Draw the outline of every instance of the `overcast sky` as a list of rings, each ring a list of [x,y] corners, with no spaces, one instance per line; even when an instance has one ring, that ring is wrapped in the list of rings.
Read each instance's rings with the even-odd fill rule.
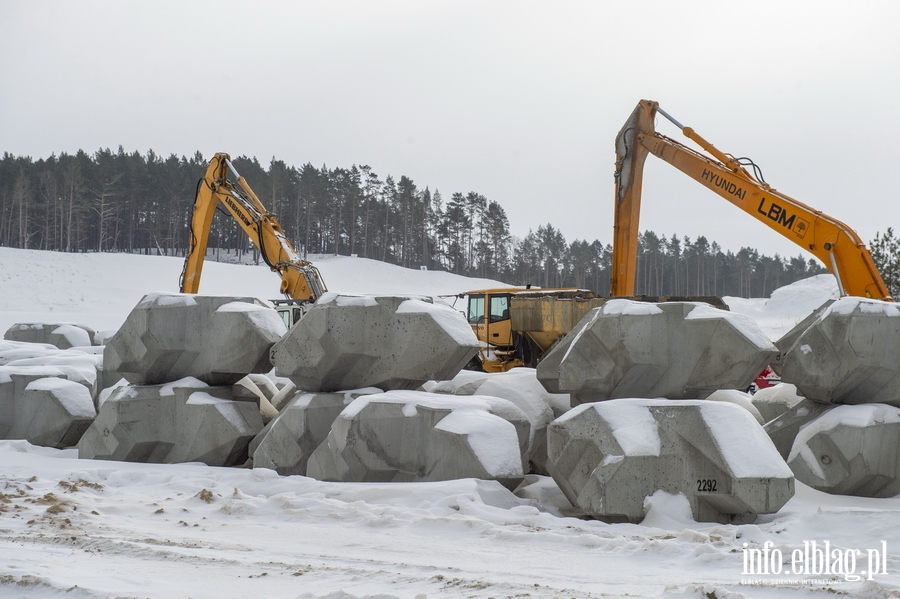
[[[370,165],[380,177],[404,175],[445,195],[476,190],[505,207],[516,236],[549,221],[569,239],[612,241],[614,137],[640,98],[652,99],[725,152],[754,158],[773,187],[852,226],[867,242],[890,225],[900,230],[900,207],[895,186],[900,156],[900,2],[798,1],[710,2],[374,2],[155,1],[151,2],[0,0],[0,151],[37,158],[56,153],[107,148],[210,156],[217,151],[319,166]],[[671,235],[704,236],[733,251],[747,244],[769,254],[798,255],[794,245],[651,155],[645,169],[641,228]],[[686,142],[678,130],[660,117],[657,130]]]

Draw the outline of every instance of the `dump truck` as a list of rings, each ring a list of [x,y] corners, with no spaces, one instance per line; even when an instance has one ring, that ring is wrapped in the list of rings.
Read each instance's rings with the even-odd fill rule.
[[[516,367],[535,367],[542,357],[580,321],[591,309],[602,306],[611,299],[623,299],[598,296],[590,290],[571,288],[541,289],[540,288],[502,288],[473,290],[459,296],[468,298],[467,319],[481,345],[481,349],[467,366],[468,369],[489,372],[504,372]],[[683,301],[702,301],[722,309],[729,309],[720,298],[709,296],[653,296],[637,295],[626,299],[650,302]]]

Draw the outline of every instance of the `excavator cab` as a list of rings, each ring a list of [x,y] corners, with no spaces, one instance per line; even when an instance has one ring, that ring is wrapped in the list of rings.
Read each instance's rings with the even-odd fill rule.
[[[284,323],[286,328],[289,330],[304,316],[308,309],[309,305],[308,301],[289,299],[275,299],[269,300],[274,306]]]
[[[477,338],[482,342],[481,359],[482,367],[489,372],[501,372],[523,363],[515,356],[513,334],[510,316],[510,307],[512,295],[508,289],[472,291],[468,293],[468,321]]]

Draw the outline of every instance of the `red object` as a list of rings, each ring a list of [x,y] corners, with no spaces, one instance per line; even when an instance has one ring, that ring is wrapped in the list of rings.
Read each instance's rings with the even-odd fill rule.
[[[780,378],[768,365],[757,377],[754,382],[757,390],[770,387],[780,382]]]

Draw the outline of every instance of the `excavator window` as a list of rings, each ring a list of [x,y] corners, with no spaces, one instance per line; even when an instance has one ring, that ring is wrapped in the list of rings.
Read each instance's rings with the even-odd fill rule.
[[[495,295],[490,297],[490,314],[489,321],[492,323],[510,319],[509,312],[510,295]]]
[[[468,320],[470,324],[477,324],[483,322],[485,311],[485,295],[470,295],[469,297]]]

